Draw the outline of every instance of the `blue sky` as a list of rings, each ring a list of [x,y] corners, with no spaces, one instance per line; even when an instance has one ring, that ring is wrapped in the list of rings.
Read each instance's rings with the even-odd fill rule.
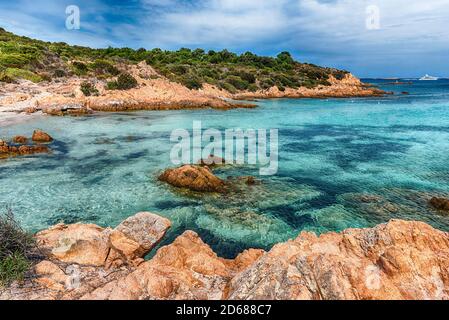
[[[110,0],[0,0],[0,26],[19,34],[50,41],[58,41],[95,47],[119,46],[172,49],[183,47],[211,49],[217,50],[226,48],[239,53],[249,51],[265,55],[274,55],[282,51],[289,50],[297,60],[346,69],[361,77],[386,77],[391,76],[414,77],[427,73],[438,76],[449,76],[449,0],[202,0],[134,0],[128,1]],[[66,16],[65,10],[68,5],[78,5],[81,15],[81,30],[66,30],[65,25]],[[367,7],[372,5],[379,7],[380,29],[366,28]]]

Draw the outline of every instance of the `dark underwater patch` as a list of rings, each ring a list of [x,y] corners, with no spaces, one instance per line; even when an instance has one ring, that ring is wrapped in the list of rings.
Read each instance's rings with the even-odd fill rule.
[[[155,201],[154,205],[157,210],[167,210],[174,209],[180,207],[187,207],[195,205],[196,205],[200,202],[193,201],[181,200],[158,200],[160,201]]]
[[[288,205],[281,205],[279,206],[271,207],[264,209],[264,214],[269,214],[275,217],[280,219],[292,227],[292,228],[300,230],[309,225],[312,225],[314,222],[313,218],[308,214],[301,215],[299,216],[295,214],[297,210],[295,207]]]
[[[60,214],[53,216],[46,220],[46,223],[50,226],[55,225],[59,223],[72,224],[81,222],[86,223],[94,223],[98,220],[99,216],[92,215],[88,217],[83,217],[76,213],[70,214],[72,213],[69,213],[65,214]]]

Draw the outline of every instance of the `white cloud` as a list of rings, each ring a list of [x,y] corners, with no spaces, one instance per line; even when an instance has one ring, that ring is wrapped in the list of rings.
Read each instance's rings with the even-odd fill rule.
[[[82,31],[69,33],[63,27],[64,12],[59,1],[41,0],[41,5],[35,5],[33,0],[20,0],[16,2],[0,3],[0,24],[15,32],[48,40],[56,40],[93,46],[122,45],[137,47],[158,47],[173,49],[184,46],[210,48],[227,48],[240,51],[251,50],[263,53],[274,53],[284,50],[292,50],[298,58],[320,63],[350,68],[354,66],[358,67],[370,61],[380,64],[384,61],[399,65],[404,64],[404,56],[416,64],[425,60],[425,56],[440,57],[449,51],[449,0],[244,0],[142,0],[122,4],[108,5],[105,0],[79,0],[82,17]],[[380,30],[367,30],[365,26],[367,5],[378,5],[380,10]]]

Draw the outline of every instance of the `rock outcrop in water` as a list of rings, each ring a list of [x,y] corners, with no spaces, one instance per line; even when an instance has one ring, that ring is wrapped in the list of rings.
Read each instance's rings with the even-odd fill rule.
[[[175,187],[182,188],[186,188],[192,191],[203,192],[223,192],[225,187],[225,182],[219,178],[215,176],[209,168],[205,166],[195,165],[185,165],[178,168],[165,170],[159,177],[158,179]]]
[[[13,137],[12,142],[18,144],[23,144],[27,143],[28,139],[27,137],[23,136],[19,136],[21,135]]]
[[[21,145],[19,144],[11,145],[0,139],[0,159],[3,158],[36,154],[45,153],[49,153],[50,151],[49,147],[45,145]],[[16,143],[21,143],[17,141],[24,141],[25,144],[27,140],[27,137],[17,136],[12,141]]]
[[[330,233],[319,236],[304,231],[297,239],[276,245],[268,252],[250,249],[231,260],[220,258],[193,231],[187,231],[170,244],[159,249],[152,259],[145,262],[141,259],[163,236],[170,225],[168,220],[149,213],[140,213],[124,221],[115,229],[104,229],[94,225],[58,225],[36,235],[43,252],[49,252],[48,258],[34,267],[35,278],[24,283],[17,283],[0,291],[0,299],[289,299],[449,299],[449,234],[435,229],[424,223],[395,220],[371,229],[349,229],[341,233]],[[107,264],[108,257],[115,255],[135,260],[115,264]]]
[[[44,143],[48,143],[53,141],[53,138],[47,133],[41,130],[36,130],[33,132],[32,139],[35,142]]]

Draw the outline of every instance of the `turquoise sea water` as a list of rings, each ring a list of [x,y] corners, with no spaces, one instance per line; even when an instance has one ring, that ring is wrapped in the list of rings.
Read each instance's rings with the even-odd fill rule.
[[[412,85],[392,86],[377,80],[382,89],[396,91],[396,95],[380,98],[311,100],[278,100],[260,101],[258,109],[222,111],[211,110],[148,112],[106,114],[84,117],[36,117],[27,122],[0,128],[0,137],[6,138],[18,134],[30,135],[35,127],[49,132],[56,140],[53,154],[0,160],[0,208],[11,206],[19,220],[29,229],[35,231],[62,221],[68,223],[82,221],[113,227],[129,216],[140,211],[152,211],[173,220],[173,226],[164,243],[168,243],[185,230],[194,230],[222,256],[233,257],[245,248],[254,247],[268,248],[275,243],[294,237],[303,229],[319,232],[338,231],[350,227],[369,227],[395,218],[421,220],[449,232],[449,215],[432,210],[426,203],[434,195],[449,196],[449,81],[434,82],[416,82]],[[204,128],[279,128],[279,174],[271,177],[260,177],[263,183],[226,195],[198,195],[184,193],[157,182],[156,176],[164,169],[173,166],[170,162],[170,132],[177,128],[191,129],[193,120],[201,120]],[[230,166],[215,171],[220,176],[258,175],[258,168],[249,166]]]

